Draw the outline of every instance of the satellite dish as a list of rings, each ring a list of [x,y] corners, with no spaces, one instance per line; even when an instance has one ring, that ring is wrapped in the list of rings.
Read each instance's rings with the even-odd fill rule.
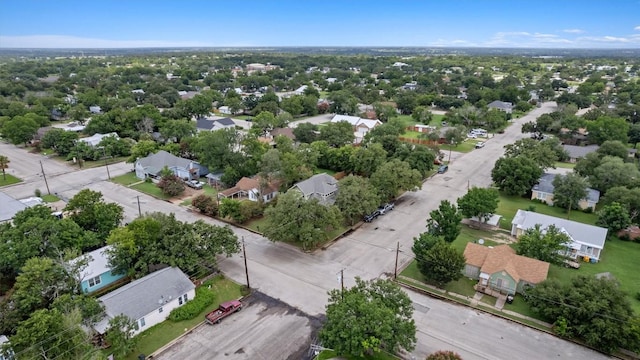
[[[483,243],[484,245],[484,239],[480,239],[479,238],[478,243],[482,245]]]

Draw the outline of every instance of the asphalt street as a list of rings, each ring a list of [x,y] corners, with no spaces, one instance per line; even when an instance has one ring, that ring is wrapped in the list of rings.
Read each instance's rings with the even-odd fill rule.
[[[312,316],[324,314],[328,290],[340,287],[339,273],[343,270],[345,287],[353,285],[356,276],[366,279],[374,279],[393,273],[396,244],[400,243],[400,264],[411,262],[413,238],[424,231],[428,214],[444,199],[454,201],[465,193],[468,186],[488,186],[491,182],[490,173],[496,160],[503,154],[503,146],[526,136],[520,130],[522,124],[542,114],[555,111],[555,103],[548,102],[519,119],[502,134],[496,135],[488,140],[484,148],[453,156],[448,173],[436,175],[425,182],[419,191],[407,193],[400,197],[394,210],[344,237],[325,250],[319,250],[313,253],[304,253],[287,244],[273,243],[259,235],[242,229],[234,229],[237,235],[245,240],[251,287]],[[598,359],[606,357],[598,353],[538,331],[464,307],[408,292],[416,305],[415,317],[418,327],[418,344],[412,354],[417,360],[435,351],[445,349],[457,351],[466,359]],[[83,188],[90,188],[102,192],[106,200],[120,203],[125,208],[125,221],[130,221],[138,215],[137,197],[141,202],[141,212],[158,211],[175,214],[178,219],[185,221],[203,220],[213,224],[221,223],[165,201],[159,200],[131,189],[105,181],[107,177],[104,167],[81,170],[45,159],[40,155],[28,153],[11,145],[0,144],[0,152],[11,158],[10,173],[27,180],[23,183],[3,188],[6,193],[17,198],[32,196],[35,188],[45,189],[38,162],[42,159],[49,182],[52,193],[56,192],[68,198]],[[241,283],[245,282],[244,260],[239,254],[229,258],[220,258],[220,268],[229,277]],[[115,176],[131,170],[132,164],[121,163],[110,165],[111,176]],[[263,329],[277,334],[278,325],[274,323],[272,328]]]

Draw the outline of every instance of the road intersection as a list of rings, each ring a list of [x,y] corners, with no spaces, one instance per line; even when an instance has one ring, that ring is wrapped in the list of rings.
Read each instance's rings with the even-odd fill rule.
[[[324,250],[306,253],[286,244],[271,242],[262,236],[240,228],[233,229],[247,243],[247,257],[252,287],[305,313],[313,316],[324,313],[327,300],[327,291],[339,287],[338,274],[343,270],[345,286],[353,285],[356,276],[366,279],[383,277],[393,272],[395,261],[395,246],[400,243],[400,264],[405,265],[412,260],[411,248],[414,237],[424,231],[428,214],[446,199],[454,202],[467,191],[468,186],[487,186],[491,184],[490,174],[495,161],[503,154],[503,146],[525,136],[520,131],[521,125],[555,109],[555,103],[548,102],[519,119],[502,134],[496,135],[487,141],[485,147],[457,157],[451,164],[447,173],[436,175],[427,181],[419,191],[405,193],[399,200],[395,210],[361,227]],[[408,291],[417,308],[414,314],[418,329],[418,343],[411,355],[418,359],[438,350],[453,350],[461,354],[464,359],[534,359],[551,358],[576,359],[605,359],[604,355],[555,337],[470,308],[441,301]],[[125,208],[125,222],[138,217],[137,195],[143,203],[142,212],[158,211],[176,214],[177,219],[190,222],[200,219],[218,226],[222,223],[166,201],[159,200],[126,187],[109,182],[104,167],[79,170],[15,147],[0,142],[0,151],[12,160],[8,172],[21,178],[26,182],[2,188],[3,191],[16,198],[32,196],[36,188],[44,189],[44,181],[39,170],[39,161],[43,161],[46,170],[51,167],[52,175],[47,177],[52,192],[68,199],[83,188],[101,191],[106,201],[119,203]],[[239,255],[219,260],[220,269],[229,277],[241,283],[245,282],[244,259]],[[116,176],[132,170],[132,164],[119,163],[110,165],[111,176]]]

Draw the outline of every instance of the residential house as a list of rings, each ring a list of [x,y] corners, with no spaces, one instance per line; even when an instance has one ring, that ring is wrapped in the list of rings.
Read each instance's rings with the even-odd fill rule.
[[[144,179],[148,177],[156,178],[160,176],[160,172],[166,167],[170,170],[177,176],[183,179],[196,180],[205,175],[209,172],[207,168],[195,161],[178,157],[163,150],[158,152],[137,160],[134,165],[136,176],[140,179]]]
[[[565,219],[523,210],[518,210],[512,221],[511,235],[518,237],[522,235],[527,229],[534,228],[538,223],[543,230],[553,225],[558,228],[570,238],[570,243],[566,245],[567,249],[562,253],[573,259],[581,259],[587,261],[598,262],[605,244],[608,230],[605,228],[581,223]]]
[[[108,327],[109,320],[119,315],[125,315],[136,323],[133,336],[167,319],[172,310],[181,306],[195,297],[195,286],[180,269],[173,267],[168,267],[150,274],[140,279],[134,281],[97,299],[105,308],[106,317],[92,327],[99,333],[104,334]]]
[[[196,119],[196,127],[197,131],[215,131],[226,128],[235,128],[236,124],[232,119],[227,117],[227,118],[214,119],[200,118]]]
[[[102,110],[100,106],[94,105],[89,107],[89,110],[91,114],[101,114],[102,112]]]
[[[516,293],[522,293],[527,286],[534,286],[546,279],[550,264],[539,260],[522,256],[516,254],[515,250],[508,245],[501,245],[494,247],[485,246],[474,243],[468,243],[464,251],[464,256],[466,260],[464,271],[465,276],[480,280],[475,287],[477,291],[494,296],[501,294],[512,295]]]
[[[366,119],[354,116],[342,115],[335,115],[330,122],[335,123],[345,121],[352,125],[353,127],[355,139],[354,138],[354,143],[360,143],[364,137],[368,132],[372,130],[383,123],[379,120],[375,119]]]
[[[94,292],[117,282],[125,277],[125,274],[115,274],[109,264],[108,251],[112,246],[106,246],[85,254],[71,261],[73,263],[87,259],[87,266],[81,270],[80,278],[82,291],[86,293]]]
[[[568,153],[570,163],[574,163],[583,158],[588,154],[597,151],[599,147],[598,145],[579,146],[573,145],[562,145],[564,150]]]
[[[119,136],[114,132],[111,133],[103,134],[97,133],[91,136],[83,138],[78,139],[78,141],[83,142],[93,147],[97,146],[104,138],[110,137],[114,137],[119,140]]]
[[[11,349],[10,347],[10,343],[8,337],[5,335],[0,335],[0,360],[13,360],[15,355]],[[2,349],[5,348],[4,350]]]
[[[261,185],[259,177],[247,178],[249,177],[243,177],[238,181],[234,187],[222,191],[218,194],[219,198],[230,198],[245,199],[256,202],[261,200],[265,203],[269,202],[275,198],[278,194],[279,187],[280,183],[276,181],[272,181],[271,183]]]
[[[53,121],[58,121],[63,120],[65,116],[63,112],[59,109],[52,109],[50,113],[50,119]]]
[[[505,102],[497,100],[495,100],[486,106],[490,109],[497,109],[505,112],[509,114],[512,113],[513,105],[513,104],[509,102]]]
[[[11,221],[17,213],[27,208],[27,206],[23,203],[0,191],[0,204],[3,204],[0,207],[0,223]]]
[[[84,125],[77,122],[70,122],[72,123],[64,124],[56,124],[51,127],[56,128],[62,129],[66,131],[78,132],[82,132],[85,128],[86,126],[86,122]]]
[[[291,189],[292,190],[300,191],[305,199],[317,199],[322,205],[332,205],[334,204],[338,189],[338,181],[332,176],[325,173],[320,173],[309,178],[294,185]]]
[[[553,180],[558,176],[563,176],[563,175],[544,173],[537,183],[531,190],[531,199],[533,200],[537,199],[546,203],[549,205],[553,205],[554,189]],[[582,210],[590,208],[594,211],[601,195],[599,191],[591,188],[587,188],[587,198],[581,199],[577,206]]]
[[[294,129],[286,127],[288,128],[276,128],[270,131],[270,136],[274,139],[279,136],[283,136],[288,138],[295,142],[296,138],[293,132],[293,130]]]

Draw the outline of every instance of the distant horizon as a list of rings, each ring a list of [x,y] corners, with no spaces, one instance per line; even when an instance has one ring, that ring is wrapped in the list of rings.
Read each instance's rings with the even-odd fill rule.
[[[186,0],[179,3],[162,0],[142,0],[127,2],[112,0],[60,0],[55,1],[23,0],[0,2],[0,49],[94,49],[230,47],[424,47],[590,49],[640,49],[640,0],[617,2],[608,6],[599,0],[540,0],[534,3],[510,0],[469,0],[425,1],[397,0],[393,1],[373,0],[364,1],[316,0],[244,0],[239,7],[235,1]]]

